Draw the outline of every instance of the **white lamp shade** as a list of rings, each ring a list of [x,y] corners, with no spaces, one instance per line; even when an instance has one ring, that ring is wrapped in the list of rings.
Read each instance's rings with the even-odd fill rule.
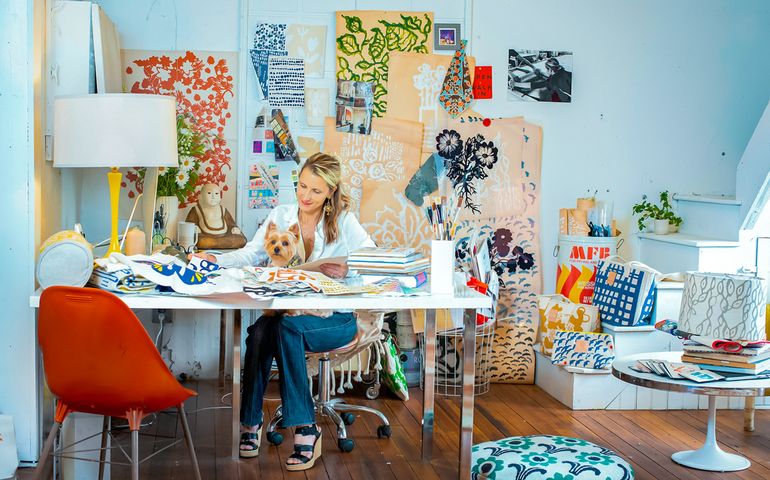
[[[176,99],[172,96],[141,94],[93,94],[85,95],[60,97],[55,100],[54,111],[54,167],[174,167],[178,166],[176,116]]]
[[[766,286],[763,278],[753,276],[699,272],[686,272],[678,328],[683,331],[711,338],[739,340],[765,340],[765,319]]]

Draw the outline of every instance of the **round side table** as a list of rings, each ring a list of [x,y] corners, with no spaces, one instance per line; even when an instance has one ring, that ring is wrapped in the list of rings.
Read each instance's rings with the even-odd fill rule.
[[[700,449],[674,453],[671,458],[681,465],[702,470],[723,472],[744,470],[750,466],[751,462],[742,456],[724,452],[718,445],[716,439],[716,396],[758,397],[770,394],[770,379],[733,381],[722,381],[699,383],[683,379],[673,379],[649,373],[641,373],[629,368],[641,359],[652,359],[673,362],[681,362],[682,352],[651,352],[619,358],[613,363],[612,374],[621,380],[639,386],[661,390],[706,395],[709,400],[709,410],[705,443]]]

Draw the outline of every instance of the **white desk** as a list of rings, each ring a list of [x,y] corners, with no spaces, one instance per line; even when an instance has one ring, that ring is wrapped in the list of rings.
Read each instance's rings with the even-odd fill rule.
[[[741,456],[725,452],[720,449],[716,441],[716,396],[732,396],[753,397],[770,395],[770,380],[721,381],[700,383],[682,379],[673,379],[649,373],[641,373],[629,368],[640,359],[655,359],[681,363],[682,352],[654,352],[638,354],[621,358],[614,362],[612,368],[613,375],[622,380],[635,385],[663,390],[708,395],[709,409],[706,439],[703,446],[697,450],[677,452],[672,455],[672,460],[682,465],[702,470],[722,472],[744,470],[751,465],[749,460]]]
[[[422,431],[422,459],[428,462],[432,456],[434,417],[435,355],[436,330],[435,309],[462,309],[471,310],[491,308],[491,299],[462,285],[456,289],[455,295],[408,297],[329,296],[283,297],[268,300],[256,300],[244,293],[227,294],[196,297],[150,295],[120,295],[121,300],[132,309],[192,309],[233,311],[232,334],[233,341],[232,398],[232,459],[238,459],[240,415],[241,327],[241,310],[326,309],[330,310],[347,309],[357,310],[380,309],[393,310],[426,309],[425,336],[424,397]],[[463,337],[463,389],[462,398],[459,453],[459,479],[470,479],[474,402],[475,356],[476,345],[475,332],[476,315],[467,313],[464,317],[465,327]],[[41,291],[37,290],[30,298],[30,306],[38,309]]]

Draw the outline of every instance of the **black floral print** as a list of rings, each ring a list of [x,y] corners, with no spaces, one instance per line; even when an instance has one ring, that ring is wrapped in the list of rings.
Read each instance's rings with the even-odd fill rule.
[[[469,137],[464,142],[457,131],[444,129],[436,138],[436,148],[439,156],[443,157],[446,168],[446,175],[451,181],[457,195],[463,197],[463,206],[476,214],[480,214],[479,205],[473,200],[477,191],[474,181],[484,179],[488,177],[487,171],[492,169],[498,158],[498,150],[491,141],[486,141],[482,134]]]

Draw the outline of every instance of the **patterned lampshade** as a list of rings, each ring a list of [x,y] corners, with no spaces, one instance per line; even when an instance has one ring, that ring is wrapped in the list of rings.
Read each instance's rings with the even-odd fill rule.
[[[766,336],[765,315],[766,283],[764,278],[754,276],[698,272],[686,272],[679,322],[679,330],[712,338],[739,340],[764,340]]]

